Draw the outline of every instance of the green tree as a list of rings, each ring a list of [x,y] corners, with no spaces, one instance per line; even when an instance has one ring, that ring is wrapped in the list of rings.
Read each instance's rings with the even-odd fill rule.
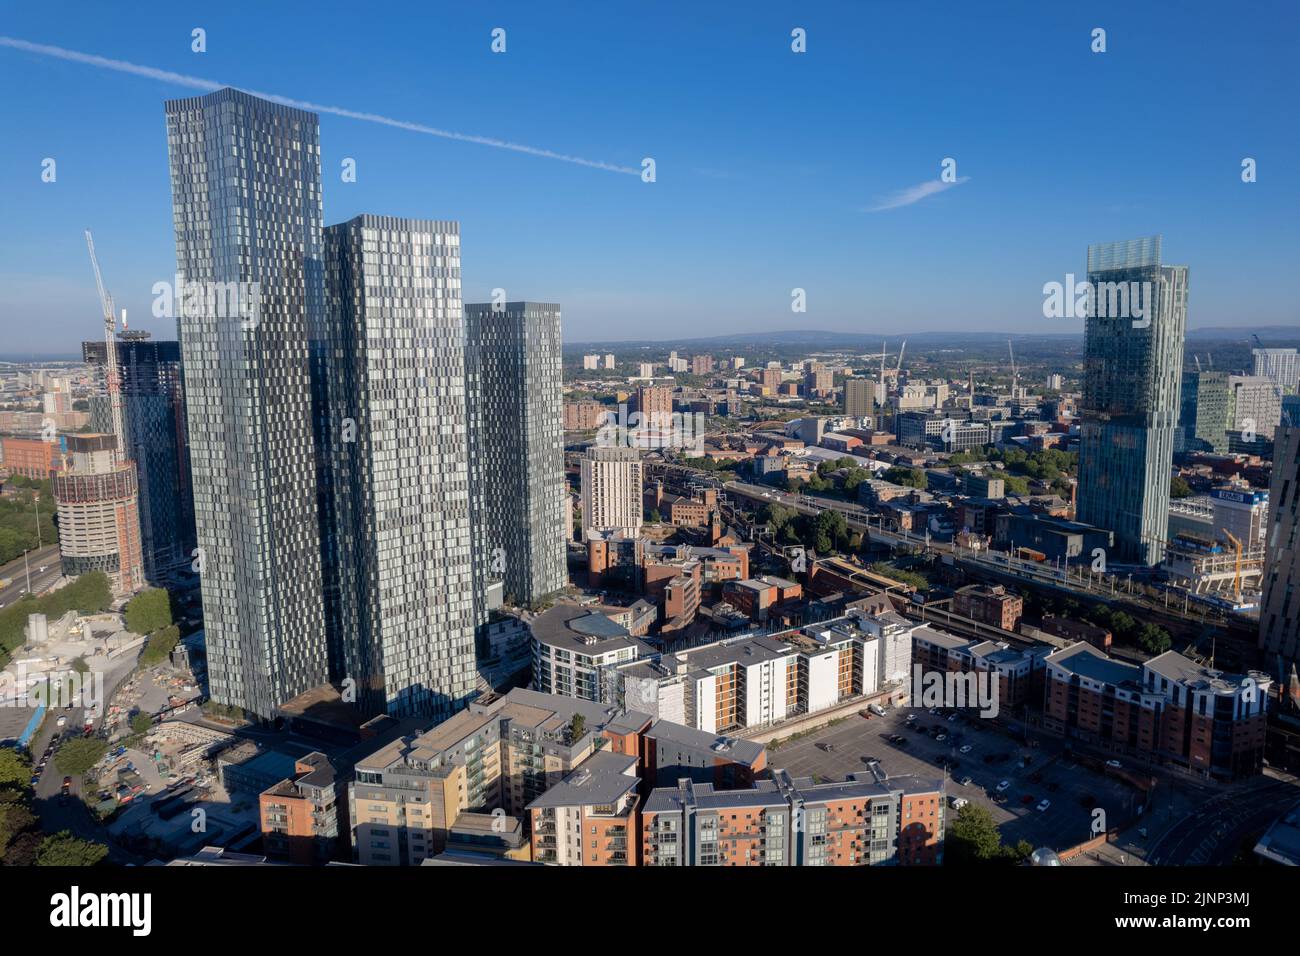
[[[585,733],[585,717],[579,713],[575,713],[568,728],[570,741],[575,742],[581,740]]]
[[[974,804],[968,804],[960,808],[946,838],[944,850],[945,862],[954,865],[963,865],[992,862],[1001,856],[1001,839],[991,814],[987,808]]]
[[[1193,492],[1187,481],[1179,475],[1175,475],[1171,477],[1170,490],[1170,494],[1172,498],[1185,498],[1191,496]]]
[[[138,712],[131,717],[130,724],[132,733],[136,735],[142,735],[148,732],[153,726],[153,719],[150,714],[143,712]]]
[[[21,834],[36,828],[38,822],[36,817],[27,806],[21,803],[0,803],[0,860],[5,860],[12,844]]]
[[[172,616],[168,592],[160,588],[149,588],[133,598],[127,604],[125,610],[126,629],[140,635],[151,634],[172,624]]]
[[[99,738],[91,737],[71,739],[60,746],[54,757],[55,766],[65,775],[78,776],[85,774],[94,766],[107,750],[107,743]]]
[[[108,851],[104,845],[84,840],[65,830],[42,841],[37,855],[36,866],[70,866],[85,867],[98,865],[107,855]]]
[[[923,490],[927,488],[928,482],[926,474],[921,468],[910,468],[899,466],[894,466],[887,470],[884,475],[885,480],[893,483]]]
[[[28,786],[31,775],[31,762],[15,748],[0,748],[0,788],[24,788]]]
[[[1173,644],[1170,634],[1164,629],[1152,623],[1147,623],[1142,626],[1137,638],[1138,646],[1144,651],[1152,656],[1156,656],[1169,650]]]
[[[179,628],[173,624],[153,634],[149,637],[144,650],[139,659],[139,666],[144,667],[152,667],[166,659],[179,641]]]

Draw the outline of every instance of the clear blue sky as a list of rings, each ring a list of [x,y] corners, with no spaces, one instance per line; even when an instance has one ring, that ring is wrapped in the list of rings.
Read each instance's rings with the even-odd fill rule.
[[[497,285],[511,297],[562,302],[566,339],[660,338],[796,328],[892,332],[925,329],[1075,331],[1079,323],[1042,318],[1042,284],[1083,270],[1088,243],[1162,232],[1166,260],[1191,266],[1191,325],[1297,324],[1295,279],[1300,272],[1300,142],[1297,109],[1300,20],[1294,3],[764,3],[655,3],[383,4],[206,3],[140,5],[130,16],[101,3],[4,5],[0,34],[266,92],[631,167],[654,156],[659,181],[330,115],[320,118],[326,224],[366,212],[461,221],[465,301],[485,300]],[[151,284],[171,277],[175,264],[162,101],[198,90],[0,46],[0,353],[67,351],[98,332],[98,306],[81,230],[93,228],[109,288],[139,326],[170,338],[174,329],[148,315]],[[871,212],[905,190],[938,179],[943,158],[954,157],[962,183],[907,206]],[[1258,160],[1258,183],[1242,184],[1239,164],[1247,155]],[[808,314],[790,313],[790,289],[807,289]],[[808,53],[791,53],[791,28],[807,29]],[[191,53],[191,28],[206,28],[208,53]],[[342,158],[357,159],[358,182],[340,182]],[[507,53],[490,52],[492,28],[507,29]],[[1090,52],[1092,28],[1107,29],[1107,53]],[[40,182],[42,158],[57,159],[57,183]]]

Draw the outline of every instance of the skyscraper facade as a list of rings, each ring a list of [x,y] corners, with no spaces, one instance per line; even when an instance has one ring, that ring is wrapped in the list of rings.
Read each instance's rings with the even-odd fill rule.
[[[1183,346],[1186,320],[1188,268],[1161,264],[1159,236],[1091,246],[1088,253],[1088,278],[1096,292],[1087,317],[1077,519],[1115,532],[1115,560],[1154,566],[1163,556],[1167,530],[1174,434],[1178,426]]]
[[[1181,441],[1175,451],[1207,451],[1224,454],[1228,449],[1228,436],[1232,407],[1228,383],[1229,377],[1226,372],[1206,370],[1185,372],[1183,376],[1180,419]]]
[[[318,117],[228,88],[204,96],[168,101],[166,109],[178,274],[185,287],[176,296],[202,585],[210,697],[267,718],[280,704],[328,680],[328,657],[324,620],[311,379],[311,340],[323,336],[322,218]]]
[[[459,227],[457,223],[363,215],[324,230],[327,302],[326,413],[320,427],[329,468],[323,536],[331,637],[342,680],[352,679],[364,712],[444,719],[463,706],[474,690],[476,608],[481,600],[474,550],[485,547],[472,533],[465,329],[461,303]]]
[[[1266,653],[1281,656],[1285,661],[1300,662],[1300,426],[1278,428],[1274,441],[1274,455],[1269,497],[1269,509],[1260,622],[1260,646]]]
[[[140,527],[145,579],[153,585],[163,585],[173,569],[190,567],[196,545],[188,441],[183,402],[179,343],[172,341],[150,341],[147,332],[132,332],[119,335],[116,342],[126,457],[136,463],[138,476]],[[98,432],[112,431],[112,418],[106,393],[90,398],[91,427]],[[101,371],[106,365],[106,344],[102,341],[87,341],[83,343],[83,359]]]
[[[564,478],[561,313],[559,305],[520,301],[494,304],[469,304],[465,309],[469,354],[472,484],[480,499],[476,556],[490,582],[502,581],[506,601],[530,607],[567,585],[566,525],[567,492]]]
[[[1282,389],[1273,379],[1261,376],[1234,376],[1229,376],[1228,385],[1230,400],[1229,431],[1243,434],[1248,445],[1252,440],[1251,435],[1272,441],[1276,429],[1281,420],[1282,400]]]

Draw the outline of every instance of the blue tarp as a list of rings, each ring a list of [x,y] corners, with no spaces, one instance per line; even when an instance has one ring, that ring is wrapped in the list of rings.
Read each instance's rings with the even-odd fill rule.
[[[37,708],[33,716],[28,723],[18,740],[19,746],[25,747],[40,727],[45,711],[45,707],[42,703]]]

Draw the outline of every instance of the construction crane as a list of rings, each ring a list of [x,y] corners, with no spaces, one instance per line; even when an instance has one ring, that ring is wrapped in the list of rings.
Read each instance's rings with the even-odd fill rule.
[[[1196,366],[1198,374],[1201,372],[1201,363],[1198,355],[1194,355],[1194,359]]]
[[[113,302],[104,285],[90,230],[85,230],[85,237],[94,273],[103,313],[106,350],[106,385],[109,402],[112,431],[115,438],[114,460],[119,463],[125,460],[122,410],[115,335],[116,319]],[[125,311],[122,319],[125,323]]]
[[[1013,375],[1011,393],[1011,397],[1013,402],[1017,399],[1018,385],[1018,370],[1015,363],[1014,354],[1011,340],[1008,340],[1008,347]]]
[[[1241,577],[1242,555],[1243,548],[1242,543],[1237,537],[1226,529],[1220,529],[1235,549],[1235,562],[1233,586],[1235,603],[1241,604]]]
[[[901,369],[903,362],[903,358],[907,340],[903,340],[900,346],[900,350],[896,370],[896,378],[899,373],[901,373]]]

